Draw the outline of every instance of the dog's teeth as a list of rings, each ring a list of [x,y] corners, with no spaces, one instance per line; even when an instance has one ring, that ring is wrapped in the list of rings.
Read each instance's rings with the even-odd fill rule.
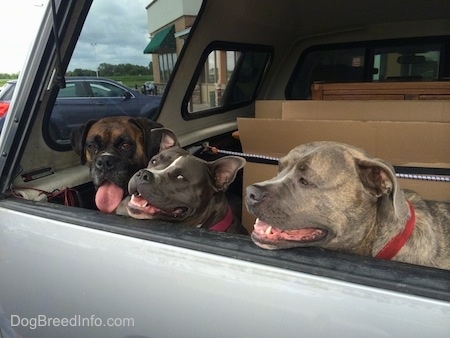
[[[270,235],[272,230],[272,226],[270,226],[266,229],[265,233],[266,235]]]

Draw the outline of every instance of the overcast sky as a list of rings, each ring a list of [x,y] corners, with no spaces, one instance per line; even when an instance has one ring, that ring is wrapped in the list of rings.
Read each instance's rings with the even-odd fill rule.
[[[69,71],[76,68],[95,69],[95,64],[106,63],[113,64],[128,63],[145,66],[150,63],[150,55],[144,55],[143,51],[150,40],[147,25],[147,16],[145,8],[152,0],[95,0],[91,9],[69,66]],[[49,0],[0,0],[0,12],[2,16],[1,24],[2,30],[0,60],[0,73],[18,73],[22,68],[32,41],[35,35],[46,6]]]

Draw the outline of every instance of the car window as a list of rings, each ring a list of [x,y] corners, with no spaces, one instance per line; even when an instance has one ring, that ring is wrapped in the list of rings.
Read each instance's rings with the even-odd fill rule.
[[[0,131],[1,131],[3,123],[3,118],[6,114],[9,108],[12,97],[16,86],[15,82],[7,82],[7,83],[3,85],[0,89],[0,121],[2,121],[0,127]]]
[[[311,99],[311,86],[313,82],[361,82],[384,81],[435,81],[444,79],[449,77],[449,70],[450,62],[446,59],[449,37],[434,38],[413,39],[381,41],[336,45],[326,45],[310,47],[302,54],[292,75],[286,90],[286,98],[291,99]]]
[[[6,83],[2,88],[0,92],[0,100],[11,100],[12,97],[14,92],[15,84],[10,83]]]
[[[146,8],[150,3],[145,0],[138,0],[128,3],[118,1],[112,2],[98,0],[93,1],[65,73],[65,87],[55,90],[54,105],[47,110],[46,119],[49,123],[43,124],[43,133],[47,143],[53,149],[63,151],[71,150],[69,137],[70,131],[88,121],[108,116],[126,115],[135,117],[142,116],[153,119],[157,119],[159,103],[180,51],[180,47],[170,52],[166,49],[157,48],[148,53],[144,51],[150,41],[158,42],[157,34],[163,24],[156,25],[148,21],[148,12],[156,10]],[[175,39],[173,28],[168,38]],[[196,14],[200,6],[200,1],[194,10]],[[186,21],[185,25],[192,24]]]
[[[66,82],[66,87],[64,88],[60,88],[58,94],[58,98],[67,98],[84,97],[88,97],[88,95],[85,90],[82,83],[80,82]]]
[[[195,82],[191,85],[192,89],[190,93],[188,102],[185,105],[185,110],[188,114],[188,118],[194,117],[200,113],[215,110],[219,110],[224,107],[228,107],[251,102],[256,95],[264,73],[267,69],[272,55],[270,48],[251,46],[228,46],[228,48],[219,47],[207,50],[198,70],[198,76]]]
[[[362,82],[364,78],[365,52],[363,48],[334,48],[332,49],[326,49],[312,50],[304,56],[301,61],[301,65],[295,73],[295,78],[290,89],[290,94],[291,98],[310,98],[310,87],[312,83],[316,81],[335,82]]]
[[[434,81],[439,79],[439,73],[440,57],[442,53],[442,46],[438,44],[427,44],[418,46],[403,46],[395,48],[391,47],[374,48],[373,65],[374,70],[372,80],[377,81],[412,80],[420,80]]]
[[[89,82],[89,85],[92,91],[93,95],[94,98],[101,97],[123,97],[127,91],[124,89],[116,86],[110,83],[102,82],[97,82],[93,81],[95,82]]]

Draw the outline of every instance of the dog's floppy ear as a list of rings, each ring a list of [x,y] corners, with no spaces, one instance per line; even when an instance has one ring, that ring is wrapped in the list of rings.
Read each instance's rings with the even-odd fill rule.
[[[213,161],[208,163],[209,168],[214,182],[214,184],[218,191],[226,191],[229,185],[233,182],[236,177],[238,170],[245,166],[246,161],[244,158],[236,156],[226,156]]]
[[[93,124],[99,120],[90,120],[80,127],[76,127],[71,130],[70,137],[71,144],[72,148],[80,157],[81,164],[85,165],[86,161],[86,155],[84,150],[86,141],[87,134]]]
[[[404,219],[408,217],[409,212],[409,208],[403,193],[398,184],[393,166],[389,163],[380,159],[357,159],[356,162],[360,178],[365,187],[378,198],[385,196],[392,202],[395,213],[399,219]]]
[[[146,155],[148,159],[152,158],[153,156],[157,154],[160,150],[168,148],[172,146],[178,145],[178,141],[174,133],[168,129],[163,128],[162,124],[143,117],[137,118],[131,118],[129,121],[137,126],[141,131],[143,135]]]

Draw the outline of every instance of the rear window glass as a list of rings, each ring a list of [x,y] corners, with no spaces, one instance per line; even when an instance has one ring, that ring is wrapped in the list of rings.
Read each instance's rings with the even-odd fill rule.
[[[85,97],[89,96],[85,92],[83,88],[83,86],[81,82],[74,82],[70,83],[66,83],[66,87],[64,88],[60,88],[58,93],[58,97],[61,98],[68,98],[81,97]]]
[[[341,49],[329,49],[313,50],[307,53],[301,61],[301,65],[295,75],[290,93],[293,98],[309,98],[311,92],[310,87],[312,83],[317,81],[330,82],[360,82],[364,80],[365,52],[364,48],[343,48]]]
[[[448,57],[449,37],[409,40],[381,41],[340,45],[316,46],[307,49],[300,58],[287,87],[286,95],[287,99],[311,99],[311,85],[315,82],[353,82],[398,81],[435,81],[448,79],[450,63]]]
[[[383,47],[374,49],[373,58],[373,73],[372,80],[377,81],[382,81],[409,80],[420,81],[424,80],[433,81],[438,80],[439,74],[440,57],[442,52],[440,44],[431,44],[430,45],[414,46],[407,46],[395,48]]]

